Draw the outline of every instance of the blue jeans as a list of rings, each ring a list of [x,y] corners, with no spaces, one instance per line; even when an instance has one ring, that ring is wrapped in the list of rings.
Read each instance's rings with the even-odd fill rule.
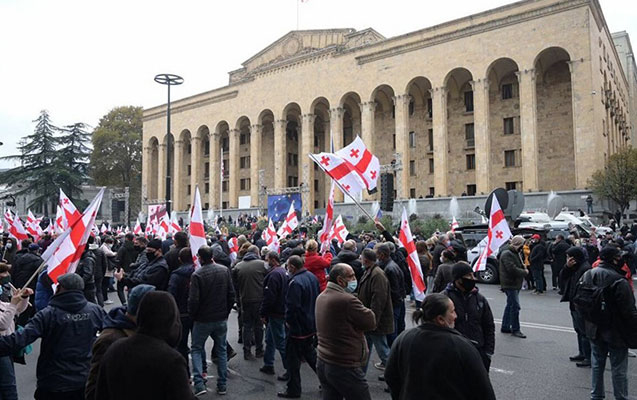
[[[277,351],[278,349],[285,369],[287,370],[287,365],[285,355],[285,348],[286,344],[285,337],[285,322],[283,318],[276,318],[270,317],[268,320],[265,332],[265,341],[264,364],[266,366],[274,366],[275,356],[276,349]]]
[[[394,325],[394,333],[387,335],[387,344],[390,349],[392,345],[397,336],[401,334],[405,329],[405,313],[406,313],[404,300],[397,305],[393,307]]]
[[[531,270],[532,275],[536,286],[536,290],[540,292],[544,292],[546,289],[544,285],[545,285],[544,271],[544,265],[540,268],[536,267],[532,267]]]
[[[585,330],[585,322],[580,313],[576,310],[571,310],[571,313],[574,330],[575,330],[577,335],[579,355],[583,355],[586,360],[591,360],[591,347],[590,340],[586,337]]]
[[[202,375],[202,355],[205,354],[205,343],[208,336],[212,337],[217,347],[218,362],[217,367],[218,374],[217,387],[225,389],[227,380],[227,350],[226,346],[227,324],[227,320],[212,322],[194,322],[192,331],[191,348],[192,366],[193,370],[195,387],[200,387],[206,385]]]
[[[367,372],[369,362],[371,358],[372,350],[375,347],[382,364],[386,365],[389,356],[390,350],[386,339],[386,335],[367,333],[365,335],[367,343],[369,349],[369,353],[366,365],[364,371]]]
[[[503,289],[507,299],[502,320],[502,330],[505,331],[517,332],[520,331],[519,314],[520,309],[519,296],[519,290],[511,289]]]
[[[18,398],[13,361],[9,355],[4,357],[0,357],[0,399],[5,400],[17,400]]]
[[[598,341],[591,341],[592,356],[591,360],[592,366],[592,381],[591,400],[605,399],[604,376],[607,355],[610,355],[611,371],[612,376],[613,392],[616,400],[621,400],[628,399],[628,381],[627,377],[628,357],[628,348],[625,347],[619,348],[610,347],[606,342]]]

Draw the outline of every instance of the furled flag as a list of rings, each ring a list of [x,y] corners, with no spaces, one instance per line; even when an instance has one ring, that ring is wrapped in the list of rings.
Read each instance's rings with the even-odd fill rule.
[[[107,227],[103,222],[100,228],[100,233],[104,234],[105,233],[109,230],[108,229]]]
[[[140,235],[142,232],[141,223],[140,225],[139,218],[137,218],[136,221],[136,223],[133,230],[133,234],[138,235]]]
[[[380,221],[382,217],[382,210],[379,208],[375,215],[374,220],[376,222],[380,222]]]
[[[196,269],[201,266],[197,257],[198,251],[201,246],[207,245],[206,236],[202,212],[200,194],[198,186],[196,186],[194,200],[190,212],[189,237],[189,241],[194,264]]]
[[[357,136],[352,143],[336,152],[336,155],[343,159],[357,171],[364,182],[367,189],[370,193],[376,192],[377,182],[379,177],[380,167],[379,159],[368,150],[361,138]]]
[[[58,205],[57,206],[55,221],[54,225],[55,233],[59,234],[63,233],[66,229],[67,228],[67,224],[64,212],[62,208]]]
[[[178,221],[177,215],[174,211],[171,216],[169,232],[173,234],[182,231]]]
[[[47,250],[42,256],[47,265],[47,272],[52,281],[56,283],[59,276],[69,272],[74,272],[84,251],[89,236],[102,200],[104,189],[100,191],[74,225],[56,240]]]
[[[238,251],[238,239],[235,237],[233,237],[228,239],[229,257],[233,264],[237,257]]]
[[[333,239],[337,239],[339,243],[343,243],[346,239],[346,238],[349,233],[346,227],[343,222],[341,214],[339,215],[332,226],[332,228],[329,236],[329,240]]]
[[[474,272],[482,271],[486,269],[487,259],[492,254],[511,238],[512,234],[496,196],[493,196],[491,206],[486,245],[483,250],[474,266]]]
[[[65,228],[72,227],[82,216],[82,215],[71,201],[62,190],[60,187],[60,191],[59,206],[63,209],[66,221],[67,221]]]
[[[399,242],[407,251],[407,261],[410,271],[412,279],[412,285],[415,298],[418,301],[424,301],[426,287],[420,263],[409,225],[407,212],[405,208],[403,208],[400,232],[399,233]]]
[[[334,196],[335,184],[334,180],[331,180],[331,186],[329,198],[328,203],[326,209],[323,227],[317,234],[317,236],[319,239],[319,243],[323,243],[329,240],[329,235],[332,229],[333,220],[334,216],[333,214],[334,208]]]
[[[294,202],[291,202],[290,208],[286,217],[283,223],[277,232],[277,236],[284,237],[292,233],[296,229],[298,225],[298,221],[295,209],[294,208]]]
[[[451,232],[455,232],[455,231],[459,226],[459,224],[456,219],[455,216],[452,217]]]
[[[18,250],[21,249],[21,244],[22,240],[28,239],[28,235],[26,230],[23,225],[21,219],[16,215],[14,216],[8,208],[5,212],[5,218],[9,225],[8,232],[9,230],[9,236],[16,239],[17,245]]]
[[[270,219],[267,227],[263,233],[263,238],[266,242],[267,247],[270,251],[274,251],[278,253],[280,248],[279,239],[275,230],[272,220]]]

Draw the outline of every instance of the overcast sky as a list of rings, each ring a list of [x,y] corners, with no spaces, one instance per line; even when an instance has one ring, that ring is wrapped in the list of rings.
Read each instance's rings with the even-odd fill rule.
[[[204,0],[200,1],[84,0],[0,0],[0,142],[0,156],[16,153],[16,144],[20,137],[30,134],[35,126],[32,122],[43,108],[49,111],[55,124],[60,126],[82,121],[94,127],[101,117],[114,107],[125,105],[153,106],[165,102],[166,89],[152,80],[157,73],[176,73],[184,77],[185,83],[173,91],[177,99],[228,84],[227,72],[241,67],[241,63],[297,26],[297,0]],[[300,5],[299,29],[340,28],[373,28],[386,37],[391,37],[510,3],[506,0],[419,0],[308,0]],[[627,30],[637,45],[637,8],[634,0],[600,0],[611,32]],[[0,161],[0,168],[9,166],[8,162]]]

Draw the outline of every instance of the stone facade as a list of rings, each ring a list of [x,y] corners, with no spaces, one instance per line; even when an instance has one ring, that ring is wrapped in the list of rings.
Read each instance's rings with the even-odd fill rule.
[[[515,188],[527,192],[585,189],[594,170],[602,168],[606,158],[631,141],[635,81],[634,61],[627,36],[611,36],[597,0],[527,0],[397,37],[387,39],[374,30],[334,29],[290,32],[230,72],[230,85],[172,102],[172,140],[166,140],[166,105],[144,110],[143,196],[147,203],[165,199],[167,162],[172,172],[171,198],[176,210],[187,210],[196,186],[200,187],[204,208],[237,208],[240,196],[249,196],[252,208],[262,204],[263,189],[307,186],[306,211],[324,207],[330,186],[324,174],[314,166],[306,154],[330,150],[330,138],[339,149],[359,135],[385,165],[399,157],[403,168],[395,172],[396,198],[485,194],[497,187]],[[379,199],[379,194],[365,197],[366,201]],[[168,161],[166,147],[174,148]]]

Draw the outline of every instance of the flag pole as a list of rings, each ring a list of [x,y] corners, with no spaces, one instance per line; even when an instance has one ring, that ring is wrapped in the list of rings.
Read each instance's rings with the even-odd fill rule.
[[[339,180],[332,179],[332,181],[336,183],[336,184],[346,195],[352,199],[355,204],[361,209],[366,216],[372,220],[374,219],[362,206],[349,192],[349,191],[345,190],[338,181]],[[312,154],[308,154],[308,155],[315,163],[321,167],[319,162],[314,158]]]
[[[220,204],[219,202],[220,210],[220,217],[223,218],[223,200],[222,202],[223,196],[223,176],[224,172],[223,161],[223,146],[221,146],[220,153],[220,183],[219,194]]]

